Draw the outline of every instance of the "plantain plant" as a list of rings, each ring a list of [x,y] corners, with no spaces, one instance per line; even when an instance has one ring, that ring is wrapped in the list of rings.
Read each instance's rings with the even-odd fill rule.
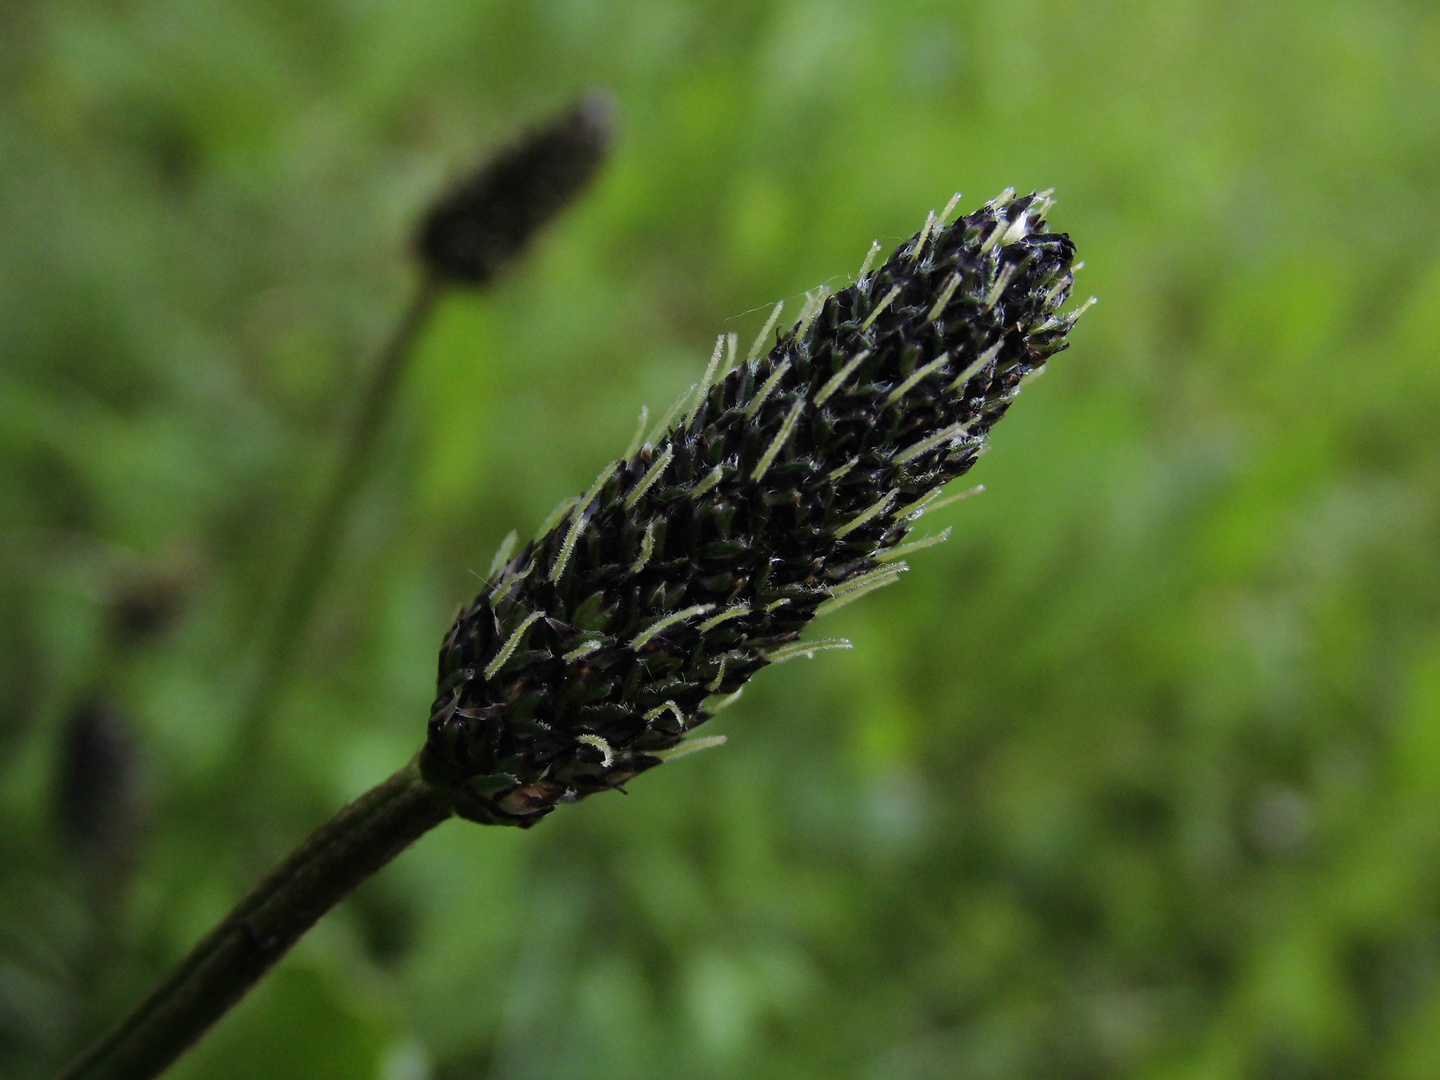
[[[1061,350],[1082,307],[1062,315],[1073,285],[1074,247],[1067,235],[1047,231],[1048,192],[1018,198],[1009,190],[969,214],[950,220],[960,196],[881,262],[876,243],[849,288],[810,292],[794,324],[781,325],[781,303],[743,358],[734,334],[719,337],[701,378],[651,427],[644,410],[632,444],[522,545],[513,532],[497,552],[484,587],[444,636],[426,737],[413,760],[323,825],[233,909],[139,1005],[63,1074],[69,1080],[142,1080],[160,1073],[253,985],[331,906],[425,833],[454,815],[485,824],[533,826],[560,804],[625,785],[641,772],[725,740],[696,735],[763,667],[851,643],[804,635],[814,619],[899,579],[908,553],[942,542],[949,533],[911,538],[924,514],[974,491],[945,491],[970,469],[1023,384]],[[593,175],[604,155],[607,125],[595,103],[584,103],[531,135],[435,205],[418,235],[424,282],[363,399],[345,463],[302,554],[270,640],[270,663],[250,715],[258,726],[284,674],[286,657],[316,602],[333,545],[414,333],[440,287],[488,282]]]

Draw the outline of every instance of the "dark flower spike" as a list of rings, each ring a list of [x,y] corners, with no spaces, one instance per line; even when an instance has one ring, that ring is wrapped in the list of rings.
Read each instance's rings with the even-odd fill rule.
[[[592,93],[558,116],[527,133],[440,199],[422,220],[415,246],[424,265],[438,278],[459,284],[484,285],[520,254],[536,234],[591,182],[606,158],[612,133],[609,103],[604,97]]]
[[[453,813],[486,823],[532,826],[561,802],[622,785],[641,771],[723,740],[689,734],[732,701],[755,672],[768,664],[850,645],[842,639],[800,640],[812,618],[892,583],[907,569],[902,557],[947,535],[906,540],[921,514],[977,489],[942,497],[942,487],[968,470],[1024,381],[1062,348],[1079,311],[1060,315],[1073,283],[1073,246],[1066,235],[1045,233],[1046,194],[1017,199],[1010,191],[947,227],[951,205],[875,270],[873,247],[854,285],[833,295],[817,290],[764,356],[780,305],[741,364],[733,335],[720,340],[700,382],[579,497],[563,502],[535,539],[517,550],[513,533],[498,553],[485,590],[458,618],[442,646],[437,696],[421,754],[319,828],[239,903],[144,1000],[62,1074],[64,1080],[152,1080],[234,1004],[324,914],[361,882]]]
[[[531,826],[562,802],[623,785],[637,773],[716,740],[686,739],[765,665],[850,643],[800,638],[812,618],[894,582],[907,568],[901,556],[943,540],[949,533],[905,543],[915,519],[942,504],[941,488],[968,470],[1023,383],[1059,351],[1081,310],[1060,314],[1072,288],[1074,247],[1067,235],[1045,232],[1048,192],[1016,199],[1009,190],[974,213],[944,225],[955,202],[877,267],[873,247],[855,284],[833,295],[818,290],[763,356],[779,305],[748,358],[735,367],[736,342],[720,340],[703,377],[644,441],[602,471],[584,496],[564,502],[538,537],[515,553],[512,538],[500,552],[486,589],[458,618],[444,642],[423,767],[428,778],[450,792],[460,815],[485,823]]]

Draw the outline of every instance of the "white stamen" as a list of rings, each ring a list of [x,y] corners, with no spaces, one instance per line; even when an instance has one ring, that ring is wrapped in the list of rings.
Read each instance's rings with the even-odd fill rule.
[[[536,612],[526,617],[509,637],[501,649],[484,670],[486,680],[493,678],[501,669],[516,649],[531,625],[542,617],[542,613]]]
[[[632,650],[637,651],[655,636],[669,627],[698,615],[707,613],[714,608],[714,604],[702,604],[690,607],[663,617],[648,627],[633,639],[629,646]]]
[[[895,518],[903,520],[919,517],[930,502],[937,498],[943,489],[943,485],[931,489],[915,501],[896,511]]]
[[[705,709],[712,717],[735,703],[742,695],[744,688],[743,686]],[[720,683],[718,679],[707,688],[718,689]]]
[[[901,291],[900,286],[893,286],[874,308],[860,326],[862,332],[869,329],[880,315],[899,295]]]
[[[987,294],[984,300],[984,310],[989,311],[996,305],[1013,277],[1017,268],[1017,264],[1009,263],[1002,269],[994,284]]]
[[[949,355],[947,351],[915,371],[889,394],[884,402],[885,408],[893,405],[918,383],[945,365],[949,359]]]
[[[614,753],[609,743],[600,736],[591,734],[583,734],[576,737],[576,741],[599,749],[603,755],[602,768],[609,768],[614,760]]]
[[[911,250],[910,257],[911,264],[916,263],[923,250],[926,241],[931,231],[938,222],[933,208],[928,214],[925,222]]]
[[[726,350],[725,371],[727,373],[735,367],[738,348],[738,333],[731,332],[726,335]]]
[[[793,432],[806,403],[805,397],[799,397],[788,413],[773,441],[764,453],[752,474],[752,481],[761,480]]]
[[[673,445],[667,445],[663,453],[654,461],[636,486],[627,497],[623,504],[625,511],[630,511],[649,488],[657,482],[672,459],[674,451]]]
[[[1056,299],[1062,291],[1073,285],[1073,273],[1065,273],[1060,275],[1056,283],[1047,291],[1042,300],[1041,308],[1048,308]]]
[[[963,370],[960,374],[946,389],[946,393],[952,393],[963,389],[971,379],[990,363],[998,354],[1004,343],[1003,336]]]
[[[763,351],[767,351],[765,344],[769,336],[777,323],[784,306],[784,301],[780,300],[776,305],[759,333],[747,355],[747,361],[755,361]]]
[[[916,515],[916,517],[935,512],[943,508],[981,493],[985,490],[984,485],[977,485],[968,489],[935,501],[931,504],[924,507],[922,513]]]
[[[490,563],[487,578],[493,580],[498,573],[509,561],[513,555],[518,542],[518,532],[512,529],[503,539]]]
[[[671,422],[678,413],[690,400],[691,395],[697,387],[693,384],[670,407],[657,423],[645,441],[651,445],[668,430]]]
[[[1004,247],[1022,240],[1028,235],[1030,223],[1029,218],[1029,207],[1026,211],[1022,212],[1010,226],[1000,240],[1000,246]]]
[[[1098,302],[1098,297],[1092,296],[1076,309],[1065,316],[1065,320],[1069,325],[1073,326],[1080,316],[1092,306]]]
[[[916,458],[944,442],[957,439],[964,435],[977,420],[971,420],[951,425],[929,437],[914,444],[894,457],[893,464],[902,464]]]
[[[573,551],[574,546],[586,523],[585,513],[602,488],[615,472],[618,466],[619,461],[611,461],[600,474],[582,499],[574,514],[573,520],[549,577],[551,583],[558,582]]]
[[[744,416],[747,420],[752,419],[791,366],[791,361],[786,359],[779,364],[754,397],[744,411]]]
[[[560,502],[541,524],[534,537],[537,541],[555,528],[566,518],[580,500],[580,496],[570,496]]]
[[[728,654],[721,656],[720,664],[715,679],[706,685],[706,689],[712,692],[717,692],[723,684],[723,682],[728,662]]]
[[[600,637],[585,642],[576,648],[562,655],[562,660],[568,663],[580,659],[605,647],[607,639]]]
[[[727,736],[720,735],[700,738],[694,738],[686,740],[677,746],[668,750],[652,751],[645,752],[647,756],[658,758],[665,762],[670,762],[694,753],[723,745],[727,742]]]
[[[654,544],[653,540],[654,522],[650,521],[647,525],[641,541],[641,550],[635,562],[630,567],[628,572],[632,575],[637,574],[647,563],[652,554]]]
[[[751,610],[748,604],[740,604],[727,609],[719,614],[704,621],[697,628],[699,632],[704,633],[729,620],[748,614]]]
[[[724,474],[725,466],[721,464],[715,466],[706,476],[688,495],[692,500],[699,497],[720,482]]]
[[[899,580],[899,575],[895,574],[875,580],[863,587],[847,591],[842,594],[824,602],[818,606],[815,613],[817,617],[829,614],[850,603],[872,592],[895,583]]]
[[[773,664],[782,663],[802,656],[812,660],[816,652],[836,649],[848,650],[853,648],[853,642],[842,638],[792,642],[781,646],[766,654],[766,659]]]
[[[794,335],[796,340],[803,338],[818,315],[830,293],[829,286],[822,285],[815,292],[813,300],[807,300],[807,304],[800,317]]]
[[[830,590],[831,598],[838,598],[858,589],[863,589],[879,580],[909,571],[909,565],[903,561],[895,561],[891,564],[883,565],[838,584]]]
[[[517,588],[529,575],[536,568],[536,562],[533,557],[523,569],[510,575],[494,589],[490,593],[490,603],[492,608],[498,608],[505,602],[509,594]]]
[[[876,258],[881,250],[881,245],[877,239],[872,244],[856,276],[857,283],[864,280],[866,275],[872,267]]]
[[[993,209],[1001,209],[1007,206],[1014,200],[1016,192],[1013,187],[1008,187],[987,203],[985,207]]]
[[[836,539],[840,539],[881,514],[885,511],[898,493],[898,488],[882,496],[879,500],[845,525],[841,526],[834,534]]]
[[[817,294],[807,291],[805,295],[805,302],[797,316],[794,337],[798,339],[802,333],[801,327],[803,327],[817,305]]]
[[[713,351],[701,380],[697,385],[694,401],[681,425],[681,429],[688,429],[696,417],[709,390],[721,358],[724,344],[724,335],[717,336]]]
[[[1046,365],[1042,363],[1034,368],[1023,376],[1017,383],[1011,394],[1018,395],[1020,391],[1033,382],[1039,379],[1046,371]]]
[[[983,255],[989,252],[1000,240],[1009,227],[1009,220],[1001,215],[997,221],[995,227],[981,246],[979,254]]]
[[[939,296],[927,315],[927,321],[932,323],[941,315],[960,284],[961,280],[959,273],[952,273],[946,282]]]
[[[870,350],[864,350],[845,364],[840,371],[824,384],[814,397],[814,401],[817,406],[823,404],[850,376],[855,370],[870,354]]]
[[[648,723],[667,711],[671,712],[682,727],[686,724],[685,717],[674,700],[669,700],[643,714],[643,719]]]
[[[833,470],[827,475],[827,479],[833,482],[838,480],[852,470],[859,461],[859,456],[855,455],[843,465]]]
[[[638,421],[637,428],[631,441],[622,457],[626,461],[632,459],[642,446],[649,415],[648,406],[642,406]]]
[[[949,538],[952,531],[949,527],[940,533],[898,546],[888,551],[872,556],[881,562],[889,562],[946,542]]]
[[[962,193],[956,192],[947,203],[939,216],[939,221],[942,223],[947,220],[958,205],[962,197]]]

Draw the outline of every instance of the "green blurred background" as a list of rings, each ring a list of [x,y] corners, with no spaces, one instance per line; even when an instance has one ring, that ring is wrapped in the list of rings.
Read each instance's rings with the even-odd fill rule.
[[[531,833],[447,823],[341,906],[173,1072],[183,1080],[737,1077],[972,1078],[1427,1078],[1440,1075],[1440,382],[1440,10],[1421,2],[660,2],[7,0],[0,26],[0,1075],[42,1077],[136,998],[274,860],[335,808],[406,761],[422,740],[440,637],[508,529],[530,530],[625,446],[641,403],[662,408],[697,375],[717,331],[754,335],[773,301],[855,273],[872,237],[893,245],[959,188],[967,211],[1005,186],[1059,189],[1053,225],[1074,235],[1086,264],[1077,291],[1102,297],[1045,378],[1024,393],[972,476],[989,491],[934,515],[954,539],[918,556],[904,581],[827,620],[857,648],[766,672],[714,727],[731,742],[557,814]],[[235,776],[235,725],[258,638],[374,355],[415,280],[406,245],[416,215],[446,182],[525,125],[595,84],[613,92],[621,133],[601,181],[495,290],[449,296],[424,336],[281,707],[264,768]],[[68,719],[88,700],[110,711],[112,799],[81,841],[58,783]],[[239,786],[246,811],[213,805]]]

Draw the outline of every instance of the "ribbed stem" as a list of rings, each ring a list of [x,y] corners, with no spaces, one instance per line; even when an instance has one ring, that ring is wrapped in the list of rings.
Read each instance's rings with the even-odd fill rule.
[[[313,924],[351,891],[425,833],[452,815],[450,801],[422,777],[418,758],[349,805],[301,845],[229,913],[133,1011],[62,1074],[60,1080],[148,1080],[162,1072],[255,984]]]

